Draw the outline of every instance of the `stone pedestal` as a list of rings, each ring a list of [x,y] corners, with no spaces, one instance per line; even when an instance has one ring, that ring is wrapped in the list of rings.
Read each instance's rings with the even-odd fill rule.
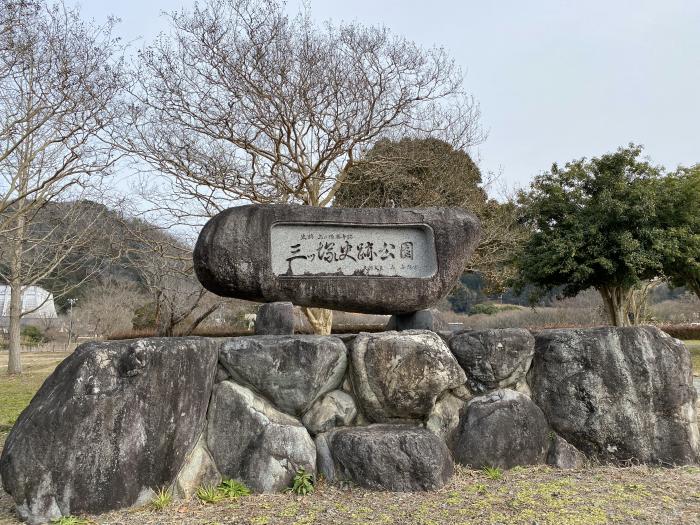
[[[256,335],[292,335],[294,331],[295,320],[294,307],[291,302],[274,302],[261,305],[258,311],[255,323],[255,331]]]
[[[430,330],[436,332],[443,331],[448,329],[448,324],[442,317],[438,309],[433,308],[421,310],[407,314],[393,315],[390,319],[386,328],[389,331],[422,330]]]

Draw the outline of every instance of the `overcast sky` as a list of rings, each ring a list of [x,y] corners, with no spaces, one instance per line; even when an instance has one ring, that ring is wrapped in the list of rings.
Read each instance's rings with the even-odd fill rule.
[[[557,162],[605,153],[630,142],[643,144],[650,159],[669,168],[700,162],[700,0],[536,0],[477,0],[310,0],[312,15],[319,20],[355,20],[368,24],[381,24],[427,47],[435,45],[446,48],[464,70],[467,88],[481,104],[483,126],[488,132],[488,139],[473,152],[485,171],[502,172],[502,179],[509,187],[524,186],[535,175]],[[118,30],[127,41],[141,38],[139,46],[168,27],[159,12],[193,4],[188,0],[82,0],[82,13],[99,21],[111,14],[123,19]],[[289,1],[288,10],[296,13],[301,2]]]

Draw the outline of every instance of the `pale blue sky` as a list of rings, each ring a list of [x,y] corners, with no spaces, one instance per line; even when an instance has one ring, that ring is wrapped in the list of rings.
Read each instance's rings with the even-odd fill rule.
[[[602,154],[630,141],[643,144],[650,159],[669,168],[700,162],[700,2],[696,0],[539,0],[535,1],[379,0],[310,0],[312,15],[320,20],[355,20],[368,24],[381,24],[425,46],[444,46],[464,70],[467,88],[481,104],[483,125],[490,135],[475,153],[483,170],[500,171],[507,186],[524,186],[534,175],[549,168],[552,162]],[[99,21],[111,13],[123,19],[118,32],[129,41],[142,36],[145,43],[167,27],[159,12],[193,4],[188,0],[81,0],[82,13]],[[289,1],[288,10],[296,13],[301,2]]]

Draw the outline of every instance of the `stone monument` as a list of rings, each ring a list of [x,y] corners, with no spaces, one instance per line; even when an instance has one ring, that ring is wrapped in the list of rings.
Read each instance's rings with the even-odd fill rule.
[[[259,335],[221,338],[193,337],[155,338],[85,343],[64,360],[39,390],[8,436],[0,457],[0,476],[22,519],[36,525],[73,514],[92,513],[145,504],[162,488],[181,498],[192,498],[198,487],[216,485],[224,479],[238,479],[256,492],[282,491],[289,486],[299,467],[333,482],[350,481],[371,489],[398,491],[437,490],[450,480],[456,462],[475,468],[549,463],[560,468],[581,468],[588,458],[609,463],[694,464],[700,460],[700,448],[690,354],[681,342],[652,327],[603,328],[531,332],[521,329],[443,332],[430,306],[448,292],[478,241],[479,225],[471,214],[453,209],[379,210],[318,209],[298,206],[246,206],[222,212],[205,226],[194,253],[197,274],[208,289],[220,294],[277,304],[262,310],[256,323]],[[389,331],[331,336],[292,334],[293,304],[344,310],[395,314]]]

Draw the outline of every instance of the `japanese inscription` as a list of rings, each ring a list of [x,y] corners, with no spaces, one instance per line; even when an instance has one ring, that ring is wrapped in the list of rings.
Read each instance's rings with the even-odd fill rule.
[[[272,270],[274,275],[290,277],[299,276],[363,276],[429,278],[436,273],[437,265],[434,240],[431,228],[425,225],[395,225],[373,226],[338,224],[289,224],[279,223],[272,226],[270,233]]]

